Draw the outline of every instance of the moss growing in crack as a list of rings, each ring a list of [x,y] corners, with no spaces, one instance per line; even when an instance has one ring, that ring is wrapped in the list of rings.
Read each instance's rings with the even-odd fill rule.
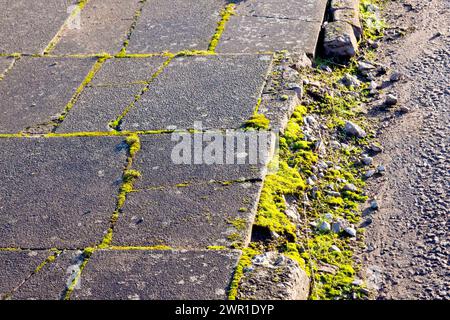
[[[222,10],[220,15],[221,17],[220,21],[218,23],[215,33],[212,38],[209,45],[208,50],[208,51],[213,52],[214,52],[219,43],[220,40],[225,29],[226,23],[230,20],[231,16],[235,14],[234,10],[235,8],[235,4],[230,3],[232,4],[229,4]]]
[[[251,118],[245,122],[245,127],[246,129],[259,130],[268,130],[270,125],[270,120],[266,118],[264,114],[262,114],[254,113]]]
[[[90,258],[95,251],[96,249],[92,247],[89,247],[84,249],[83,254],[83,261],[81,264],[78,272],[72,281],[68,286],[66,289],[64,296],[64,300],[69,300],[72,293],[79,281],[82,273]]]
[[[150,251],[154,250],[155,251],[166,251],[173,250],[173,248],[169,246],[163,245],[156,245],[154,246],[110,246],[106,249],[111,250],[121,251],[130,250],[139,250],[146,251],[146,250]]]
[[[230,287],[228,293],[228,300],[236,300],[238,291],[239,284],[241,280],[244,273],[245,268],[251,266],[253,257],[261,253],[259,251],[251,247],[243,249],[241,257],[235,269],[232,282],[231,281]]]
[[[228,249],[224,246],[209,246],[208,245],[207,250],[220,250],[218,251],[222,250],[226,250]]]
[[[84,89],[92,80],[103,64],[108,58],[106,57],[100,57],[96,62],[87,75],[81,84],[77,89],[71,99],[65,107],[65,108],[61,115],[58,119],[56,126],[64,120],[68,113],[73,107]]]
[[[53,254],[46,258],[34,271],[34,273],[37,273],[48,264],[51,263],[53,263],[56,259],[61,253],[63,251],[58,250],[54,250]]]
[[[129,153],[130,157],[134,157],[136,153],[140,150],[141,147],[140,140],[139,136],[136,134],[130,134],[126,139],[126,143],[128,144],[129,148]]]

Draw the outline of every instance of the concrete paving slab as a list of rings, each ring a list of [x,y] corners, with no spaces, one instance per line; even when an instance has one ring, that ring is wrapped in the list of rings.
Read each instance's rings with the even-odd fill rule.
[[[112,87],[87,87],[82,93],[73,107],[64,120],[56,130],[57,133],[93,131],[107,131],[111,130],[108,124],[119,116],[125,110],[127,106],[135,100],[135,96],[141,92],[145,85],[128,85],[130,86]]]
[[[240,253],[235,251],[151,251],[131,250],[129,251],[95,251],[82,273],[80,289],[73,291],[71,299],[75,300],[88,299],[140,299],[144,300],[197,299],[226,299],[226,292],[232,278],[233,270],[237,263]]]
[[[235,242],[246,243],[250,234],[249,230],[256,210],[261,183],[249,183],[234,183],[230,185],[212,184],[194,184],[189,186],[140,191],[129,194],[121,216],[114,229],[113,245],[122,246],[129,245],[136,246],[144,246],[165,245],[176,248],[204,249],[209,246],[229,246]]]
[[[294,19],[298,20],[322,22],[324,17],[327,4],[327,0],[246,0],[237,4],[235,11],[237,15],[243,15],[263,17],[268,17],[284,19]]]
[[[239,56],[205,56],[183,57],[174,59],[152,83],[150,88],[124,118],[121,128],[125,130],[144,130],[173,128],[182,129],[193,128],[194,121],[201,121],[204,128],[240,128],[252,115],[262,90],[271,62],[271,55],[241,55]]]
[[[216,32],[217,24],[221,20],[220,13],[228,1],[222,0],[151,0],[146,3],[141,16],[131,36],[129,46],[126,52],[133,53],[147,53],[168,51],[173,52],[177,52],[183,50],[207,50],[212,37]]]
[[[35,274],[31,277],[12,295],[11,300],[60,300],[64,299],[66,289],[72,282],[75,276],[79,272],[79,268],[83,260],[82,252],[78,250],[65,250],[52,262],[48,263],[40,269],[38,273]]]
[[[167,57],[163,57],[155,56],[156,57],[140,58],[122,58],[110,59],[104,62],[101,69],[97,73],[91,82],[89,86],[108,85],[127,84],[139,81],[148,81],[158,69],[167,59]]]
[[[110,0],[106,1],[102,0],[90,0],[82,10],[79,19],[80,23],[79,27],[65,28],[61,34],[61,38],[52,52],[54,54],[79,54],[100,53],[104,52],[111,53],[118,53],[122,48],[132,24],[135,13],[141,5],[140,0]]]
[[[201,137],[188,134],[182,137],[174,135],[172,140],[172,134],[156,135],[141,136],[141,149],[133,163],[134,169],[140,171],[142,175],[135,183],[135,188],[140,189],[149,187],[170,186],[174,186],[181,183],[206,182],[213,180],[218,181],[251,180],[262,179],[264,174],[264,169],[265,165],[259,160],[263,157],[257,159],[256,163],[251,163],[249,156],[248,148],[244,148],[242,152],[237,150],[237,141],[233,147],[227,147],[225,138],[223,149],[223,164],[209,164],[202,160],[199,164],[195,164],[194,160],[194,143],[193,139],[201,139]],[[190,141],[191,152],[186,151],[186,163],[181,162],[179,158],[179,150],[185,146]],[[233,162],[227,160],[227,154],[232,154],[232,158]],[[205,147],[208,143],[204,141],[202,150],[204,151]],[[242,161],[241,164],[236,164],[238,159]],[[261,149],[263,152],[270,149],[266,146],[267,149]],[[221,157],[220,151],[217,158]],[[232,152],[226,151],[232,149]]]
[[[17,52],[24,53],[42,53],[69,16],[68,8],[77,1],[71,0],[28,1],[4,0],[0,2],[0,12],[2,12],[2,17],[0,21],[0,53],[13,53]]]
[[[14,60],[14,58],[10,57],[0,57],[0,81],[1,79],[5,73],[5,72],[12,64]]]
[[[53,117],[57,117],[64,109],[67,104],[94,64],[96,60],[91,58],[80,59],[58,58],[38,58],[24,57],[16,62],[14,66],[0,83],[0,125],[0,133],[16,133],[23,130],[28,127],[49,122]]]
[[[216,51],[220,53],[246,53],[269,52],[284,50],[288,50],[291,52],[304,52],[311,55],[314,55],[321,28],[321,22],[311,22],[300,20],[282,19],[247,16],[232,16],[227,24]]]
[[[0,300],[7,298],[9,298],[10,294],[23,283],[26,279],[30,277],[36,269],[47,257],[51,255],[51,252],[47,250],[32,251],[26,250],[21,251],[0,251]]]
[[[82,248],[93,245],[99,242],[108,228],[111,215],[115,209],[117,193],[120,185],[122,172],[126,159],[126,153],[122,137],[77,137],[73,138],[22,138],[0,139],[1,159],[0,174],[0,247],[43,248]]]

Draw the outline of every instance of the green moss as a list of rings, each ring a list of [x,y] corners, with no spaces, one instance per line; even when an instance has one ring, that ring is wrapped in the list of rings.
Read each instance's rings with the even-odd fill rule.
[[[81,84],[77,89],[72,97],[66,106],[61,115],[58,119],[58,121],[55,125],[56,127],[64,120],[68,113],[72,108],[75,104],[85,87],[91,82],[95,75],[100,69],[102,65],[102,64],[108,59],[104,57],[100,57],[96,62],[87,75]]]
[[[207,51],[214,52],[219,43],[220,40],[225,29],[226,23],[228,22],[232,15],[234,15],[235,4],[228,4],[221,12],[220,17],[221,15],[221,18],[217,25],[216,31],[211,40]]]
[[[69,16],[66,20],[63,25],[54,37],[43,51],[44,54],[49,54],[55,47],[61,38],[62,36],[62,32],[67,28],[67,24],[71,21],[78,15],[79,15],[81,11],[85,6],[89,0],[79,0],[76,4],[76,6],[72,11]]]
[[[247,227],[247,220],[242,218],[234,218],[236,219],[228,220],[228,222],[234,226],[236,230],[241,231],[245,230]]]
[[[177,187],[181,188],[190,186],[190,184],[186,182],[187,183],[180,183],[176,184],[176,188]]]
[[[83,261],[80,266],[80,268],[78,272],[74,278],[71,284],[68,286],[64,295],[64,300],[69,300],[72,293],[79,281],[82,273],[89,260],[91,256],[95,251],[97,249],[90,247],[84,249],[83,254]]]
[[[210,250],[225,250],[228,249],[224,246],[208,246],[207,249]]]
[[[153,246],[110,246],[106,249],[111,250],[121,251],[130,250],[140,250],[147,251],[145,250],[152,251],[154,250],[159,251],[164,251],[173,250],[170,246],[162,245],[157,245]]]
[[[146,83],[146,86],[142,89],[141,93],[136,96],[133,102],[131,102],[119,116],[114,120],[109,123],[109,126],[114,130],[119,130],[120,125],[123,119],[126,115],[135,105],[140,99],[143,94],[147,91],[148,91],[151,84],[163,71],[170,63],[174,57],[174,55],[168,55],[167,59],[158,69]]]
[[[285,195],[298,195],[301,191],[305,189],[305,182],[296,169],[289,167],[287,163],[282,161],[280,164],[279,171],[274,174],[269,174],[265,179],[259,202],[255,225],[269,229],[278,233],[289,235],[295,239],[296,237],[295,231],[296,229],[295,225],[288,218],[284,212],[286,211]]]
[[[249,247],[244,249],[240,259],[235,269],[232,282],[231,281],[230,287],[228,293],[228,300],[236,300],[238,291],[238,287],[242,277],[244,273],[244,268],[251,266],[253,257],[260,253],[258,250]]]
[[[56,259],[61,253],[63,251],[58,250],[54,250],[52,255],[51,255],[44,260],[34,271],[34,273],[38,273],[44,266],[50,263],[53,263]]]
[[[266,118],[264,114],[262,114],[254,113],[250,119],[246,121],[245,126],[246,129],[263,130],[268,130],[270,125],[270,120]]]

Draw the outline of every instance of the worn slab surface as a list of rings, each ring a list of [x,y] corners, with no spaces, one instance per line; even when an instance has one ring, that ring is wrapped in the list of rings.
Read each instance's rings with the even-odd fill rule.
[[[65,28],[61,34],[61,38],[52,52],[54,54],[81,54],[105,52],[114,54],[119,52],[123,46],[130,28],[133,22],[133,18],[136,11],[141,5],[139,0],[110,0],[106,1],[102,0],[90,0],[81,12],[79,19],[80,23],[80,27]]]
[[[178,143],[178,139],[173,141],[170,134],[155,135],[141,136],[141,149],[133,163],[133,168],[141,172],[141,176],[135,183],[135,188],[139,189],[148,187],[173,186],[181,183],[206,182],[213,180],[218,181],[251,180],[261,180],[264,174],[264,165],[258,160],[255,164],[251,164],[246,151],[242,155],[237,153],[234,147],[232,153],[236,162],[238,158],[242,161],[242,165],[235,162],[228,165],[224,157],[224,164],[208,164],[204,162],[197,164],[191,162],[186,164],[174,162],[175,156],[172,158],[172,152]],[[185,141],[192,141],[191,147],[193,148],[194,135],[187,134]],[[224,149],[224,155],[228,152],[225,144]],[[192,148],[191,159],[194,160]]]
[[[183,57],[175,59],[165,68],[163,73],[151,84],[150,90],[143,95],[136,105],[125,117],[121,127],[125,130],[144,130],[173,128],[184,129],[193,128],[195,121],[201,121],[204,128],[239,128],[250,118],[254,111],[265,81],[271,62],[271,55],[244,55],[231,57],[223,56]]]
[[[1,82],[1,77],[5,74],[6,70],[11,66],[14,60],[14,58],[8,57],[0,57],[0,80]]]
[[[51,254],[49,250],[41,251],[31,251],[27,250],[21,251],[0,251],[0,300],[7,298],[9,298],[10,294],[23,283],[26,279],[30,277],[39,265]]]
[[[129,85],[127,86],[115,86],[93,87],[86,88],[77,100],[74,106],[67,115],[65,119],[56,130],[57,133],[96,131],[107,131],[111,130],[108,124],[119,116],[127,106],[135,100],[135,96],[139,94],[145,85]]]
[[[10,300],[60,300],[64,299],[66,288],[71,284],[75,274],[79,271],[79,267],[83,260],[83,256],[80,250],[66,250],[59,254],[53,262],[49,262],[15,291]]]
[[[280,50],[288,50],[292,52],[304,52],[311,55],[314,55],[321,27],[321,22],[312,22],[301,20],[281,19],[261,17],[235,15],[231,17],[226,27],[221,40],[217,48],[217,52],[226,53],[246,53],[269,52]]]
[[[96,74],[89,85],[91,86],[114,85],[129,84],[137,82],[148,81],[167,59],[166,57],[154,56],[156,57],[140,58],[121,58],[109,59],[103,63],[102,67]]]
[[[300,20],[320,23],[323,21],[328,0],[250,0],[246,0],[241,2],[237,2],[238,4],[235,11],[237,15],[247,16],[267,17],[285,19]]]
[[[69,15],[68,10],[69,6],[77,1],[73,0],[62,0],[32,1],[2,0],[0,3],[0,10],[1,14],[0,23],[0,53],[12,53],[16,52],[27,53],[42,53],[53,38]]]
[[[121,137],[89,138],[10,139],[0,139],[1,159],[0,174],[1,178],[0,183],[0,247],[45,248],[82,248],[99,242],[109,225],[109,219],[115,208],[117,193],[126,156]]]
[[[231,280],[233,271],[239,257],[239,253],[231,251],[224,252],[218,251],[155,251],[151,252],[136,250],[128,251],[95,251],[83,272],[81,288],[72,292],[72,299],[143,299],[190,299],[225,299],[227,289]]]
[[[32,126],[49,122],[54,117],[56,117],[63,112],[66,105],[70,100],[73,95],[94,64],[96,60],[91,58],[81,59],[57,58],[32,58],[24,57],[16,62],[14,66],[0,83],[0,133],[16,133]]]
[[[173,52],[177,52],[183,50],[207,50],[211,39],[220,20],[220,12],[227,2],[226,0],[151,0],[146,3],[136,27],[131,36],[127,52],[132,53],[147,53],[168,51]]]
[[[124,207],[122,216],[115,227],[113,244],[118,245],[150,246],[162,244],[177,248],[205,248],[209,246],[229,246],[236,241],[242,243],[246,241],[256,208],[261,183],[235,183],[228,185],[202,183],[179,187],[140,191],[130,194]]]

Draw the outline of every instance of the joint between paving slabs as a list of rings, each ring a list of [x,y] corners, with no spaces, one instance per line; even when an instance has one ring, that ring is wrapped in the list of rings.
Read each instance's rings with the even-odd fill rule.
[[[117,57],[123,57],[127,55],[126,51],[133,32],[142,13],[142,11],[147,1],[148,0],[140,0],[140,7],[136,10],[134,15],[133,17],[133,21],[127,33],[127,35],[125,41],[123,42],[123,46],[119,53],[118,52]]]
[[[50,255],[35,268],[24,280],[22,280],[20,284],[7,293],[2,297],[2,300],[7,300],[11,299],[18,290],[31,278],[38,273],[47,265],[53,263],[62,252],[63,251],[55,248],[50,248],[52,249],[47,249],[44,251],[50,251],[54,252]],[[23,250],[16,248],[0,248],[0,252],[3,251],[14,251],[12,252],[21,251],[30,251],[28,250]]]
[[[175,56],[169,56],[168,58],[158,69],[151,77],[146,83],[146,85],[130,104],[124,110],[121,115],[114,120],[110,122],[109,126],[114,130],[117,131],[121,131],[120,128],[121,123],[123,119],[127,114],[135,105],[140,99],[144,93],[151,89],[150,88],[151,83],[159,76],[170,63],[174,57]]]
[[[42,54],[45,55],[49,54],[55,47],[57,45],[61,38],[63,33],[67,26],[72,20],[76,18],[77,15],[81,13],[82,10],[86,5],[89,1],[90,0],[79,0],[76,5],[75,7],[71,12],[59,30],[56,34],[43,51]]]
[[[99,244],[93,247],[85,248],[83,252],[83,261],[81,262],[79,270],[73,279],[70,285],[66,288],[66,292],[64,294],[64,299],[69,300],[71,295],[81,276],[81,275],[91,256],[96,250],[109,248],[112,242],[113,232],[115,224],[119,217],[128,193],[132,190],[134,181],[140,177],[140,172],[131,169],[134,157],[140,149],[140,141],[139,136],[135,134],[131,134],[125,139],[128,146],[128,155],[122,176],[122,183],[119,190],[116,202],[116,207],[110,219],[110,225],[104,236]]]

